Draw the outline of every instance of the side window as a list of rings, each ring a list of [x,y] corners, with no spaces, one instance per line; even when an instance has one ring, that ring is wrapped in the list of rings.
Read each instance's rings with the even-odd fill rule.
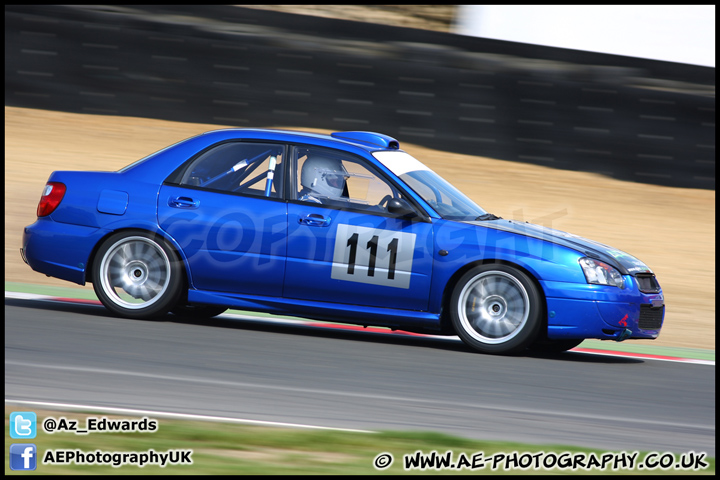
[[[296,149],[297,182],[297,200],[339,207],[345,207],[385,213],[388,200],[399,197],[399,193],[391,184],[381,177],[362,159],[340,151],[312,147]]]
[[[199,187],[221,191],[261,196],[282,197],[282,158],[284,150],[283,145],[240,142],[232,142],[218,145],[203,153],[189,165],[180,179],[180,185]]]

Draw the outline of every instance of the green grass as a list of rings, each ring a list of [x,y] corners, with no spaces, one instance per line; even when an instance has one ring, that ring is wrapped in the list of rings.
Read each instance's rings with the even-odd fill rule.
[[[158,429],[151,433],[91,433],[83,435],[63,432],[48,434],[39,426],[37,437],[31,440],[12,439],[9,434],[9,414],[13,411],[31,411],[25,407],[6,407],[5,416],[6,474],[30,475],[75,474],[140,474],[189,475],[271,474],[275,475],[298,474],[321,474],[331,475],[427,473],[432,474],[496,474],[500,473],[517,474],[621,474],[638,473],[661,474],[715,474],[715,458],[706,458],[707,468],[699,471],[672,469],[637,470],[585,469],[572,470],[520,469],[492,469],[490,457],[498,453],[536,454],[540,452],[562,454],[568,452],[589,454],[594,451],[599,460],[606,451],[563,446],[545,446],[470,440],[437,433],[421,432],[392,432],[364,433],[251,426],[225,423],[173,420],[157,418]],[[58,450],[78,449],[86,453],[97,452],[165,452],[171,449],[192,450],[192,465],[144,466],[127,465],[119,467],[107,465],[49,465],[41,463],[51,449],[56,455]],[[441,456],[451,450],[453,461],[460,461],[462,453],[469,462],[481,451],[486,461],[485,468],[474,471],[449,469],[403,470],[403,456],[419,452],[429,455],[434,451]],[[37,446],[39,458],[37,469],[31,472],[9,470],[9,451],[11,443],[33,443]],[[42,411],[36,412],[39,425],[47,418],[78,420],[78,427],[85,428],[87,416],[114,418],[134,418],[129,416]],[[393,464],[385,470],[376,470],[372,464],[380,453],[390,453],[394,458]],[[642,451],[637,457],[639,462],[646,457]]]

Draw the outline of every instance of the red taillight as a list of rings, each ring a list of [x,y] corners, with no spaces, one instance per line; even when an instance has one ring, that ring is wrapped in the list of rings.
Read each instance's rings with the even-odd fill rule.
[[[55,210],[62,200],[66,191],[66,187],[63,183],[55,182],[48,182],[46,185],[38,205],[37,212],[37,216],[40,217],[46,216],[50,214]]]

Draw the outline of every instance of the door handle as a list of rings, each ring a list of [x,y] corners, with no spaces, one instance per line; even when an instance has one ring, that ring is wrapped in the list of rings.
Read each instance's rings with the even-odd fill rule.
[[[181,197],[170,197],[168,201],[168,206],[176,208],[198,208],[200,202],[196,201],[189,197],[179,196]]]
[[[305,225],[312,226],[326,227],[330,225],[331,221],[331,217],[325,217],[321,215],[317,214],[309,214],[303,217],[302,216],[298,218],[298,223]]]

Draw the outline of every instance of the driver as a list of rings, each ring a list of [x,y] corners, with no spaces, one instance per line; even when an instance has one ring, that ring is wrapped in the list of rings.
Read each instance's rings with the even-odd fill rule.
[[[347,199],[348,195],[346,181],[349,176],[341,161],[337,159],[313,155],[304,162],[301,172],[301,181],[302,189],[299,194],[299,200],[320,203],[324,203],[324,199],[336,200]]]

